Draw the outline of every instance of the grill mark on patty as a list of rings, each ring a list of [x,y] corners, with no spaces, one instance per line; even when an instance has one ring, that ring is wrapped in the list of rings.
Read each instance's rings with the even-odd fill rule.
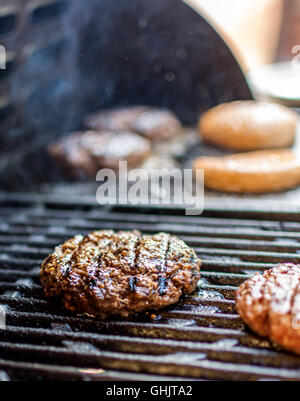
[[[112,242],[111,239],[111,232],[107,231],[104,231],[99,238],[95,237],[90,234],[83,237],[82,241],[78,244],[78,248],[74,252],[70,261],[69,268],[68,280],[70,281],[79,277],[79,273],[84,271],[86,269],[87,274],[85,278],[84,278],[84,282],[90,287],[90,278],[94,279],[93,283],[96,279],[96,283],[91,287],[92,290],[96,286],[100,271],[99,265],[100,259],[103,254],[103,248],[106,247],[109,249]],[[94,256],[94,260],[92,266],[89,266],[90,262],[89,260],[91,255],[85,253],[89,250],[93,250],[95,252]],[[79,270],[80,272],[71,270],[74,265],[78,265],[80,269]],[[89,243],[93,243],[93,248],[85,245]],[[101,242],[105,240],[109,240],[106,245]],[[81,275],[80,277],[85,277]],[[102,266],[102,260],[101,263]]]
[[[100,280],[101,267],[103,267],[103,258],[104,254],[103,249],[99,254],[97,260],[97,261],[94,265],[89,276],[91,275],[93,282],[91,289],[92,291],[96,286],[97,285],[99,278]],[[100,237],[102,241],[103,240],[107,238],[108,242],[105,246],[109,249],[111,248],[112,241],[111,236],[108,232],[106,233],[102,233],[104,234]],[[99,246],[98,242],[95,244]],[[102,244],[103,246],[104,248],[104,244]]]
[[[134,254],[133,267],[135,271],[138,271],[138,267],[137,262],[138,264],[138,258],[140,251],[140,238],[137,238],[137,239],[134,246]]]
[[[270,270],[264,273],[268,275],[268,280],[265,280],[262,286],[261,291],[262,302],[263,302],[265,314],[263,321],[263,326],[268,336],[270,332],[270,308],[272,292],[272,287],[277,284],[276,283],[276,275],[274,275],[272,270]]]
[[[167,288],[168,284],[166,276],[166,266],[169,255],[170,250],[170,246],[171,240],[169,236],[168,238],[166,250],[163,261],[163,265],[161,267],[160,271],[161,273],[165,273],[165,276],[158,275],[158,290],[160,295],[165,295],[167,292]]]
[[[266,328],[267,333],[270,333],[270,320],[269,311],[269,307],[271,300],[265,297],[268,290],[269,281],[268,283],[267,279],[261,289],[261,294],[263,298],[264,305],[265,311],[265,316],[263,320],[263,323]],[[271,277],[272,279],[272,276]]]
[[[134,292],[136,291],[137,277],[135,276],[131,277],[129,279],[129,284],[130,292]]]
[[[268,278],[265,282],[262,289],[262,294],[265,310],[266,308],[266,317],[264,320],[264,324],[266,328],[267,335],[270,335],[271,329],[270,315],[271,311],[272,293],[274,286],[279,287],[277,286],[281,284],[277,281],[277,275],[272,269],[268,271],[267,272]]]
[[[77,248],[74,249],[72,253],[69,257],[67,261],[66,262],[67,267],[66,268],[64,272],[63,270],[63,276],[67,279],[68,279],[71,271],[72,259],[73,261],[74,256],[79,248],[81,247],[85,239],[85,236],[82,236],[81,240],[77,243]],[[76,241],[76,236],[75,239]],[[61,247],[62,249],[62,246]]]
[[[297,313],[297,310],[294,312],[296,298],[298,293],[299,293],[300,288],[300,275],[299,273],[298,283],[295,287],[293,293],[291,297],[291,307],[290,312],[292,316],[297,316],[297,314],[300,314],[300,305]]]
[[[159,283],[158,290],[160,295],[165,295],[167,292],[167,284],[168,286],[166,278],[162,276],[159,276],[158,279],[158,285]]]
[[[103,252],[101,252],[96,263],[95,263],[91,272],[89,272],[89,280],[90,284],[89,287],[92,291],[94,289],[97,284],[97,280],[99,279],[100,271],[100,269],[103,264],[102,258],[103,254]]]
[[[140,243],[140,239],[141,238],[137,237],[135,242],[133,251],[134,253],[133,264],[133,268],[136,273],[138,270],[138,264],[137,266],[138,260]],[[138,278],[135,276],[133,276],[129,278],[129,288],[132,293],[136,292],[136,285],[138,281]]]

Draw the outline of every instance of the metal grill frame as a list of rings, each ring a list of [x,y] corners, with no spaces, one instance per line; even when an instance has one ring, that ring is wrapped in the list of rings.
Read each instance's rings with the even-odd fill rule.
[[[278,349],[249,331],[236,313],[234,297],[237,286],[255,271],[261,271],[283,261],[298,263],[300,258],[300,223],[297,213],[285,212],[273,219],[273,213],[265,214],[257,210],[241,216],[241,212],[209,207],[201,217],[186,217],[183,210],[127,209],[98,207],[93,199],[53,199],[47,196],[27,194],[24,198],[18,194],[8,194],[0,193],[0,304],[6,306],[8,327],[0,332],[0,380],[155,380],[259,380],[266,379],[289,380],[300,380],[300,358]],[[80,232],[84,234],[95,229],[109,228],[116,229],[139,229],[144,232],[168,231],[182,238],[195,249],[203,261],[201,284],[197,293],[158,313],[159,319],[152,321],[149,313],[125,320],[116,320],[97,321],[89,317],[79,316],[64,311],[57,305],[44,300],[38,276],[41,261],[55,245]]]

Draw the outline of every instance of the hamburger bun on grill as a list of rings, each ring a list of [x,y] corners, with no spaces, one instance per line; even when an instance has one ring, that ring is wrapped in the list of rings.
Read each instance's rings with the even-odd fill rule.
[[[221,157],[201,157],[195,160],[194,165],[195,170],[199,169],[204,169],[205,185],[207,188],[223,192],[244,193],[262,193],[278,191],[290,189],[300,185],[300,159],[290,149],[281,149],[277,150],[270,150],[250,152]]]
[[[236,102],[225,103],[211,109],[202,115],[198,125],[198,129],[202,138],[207,142],[213,145],[238,151],[242,151],[263,149],[282,148],[291,146],[295,139],[297,125],[299,118],[295,112],[282,105],[272,103],[252,101],[234,101]]]

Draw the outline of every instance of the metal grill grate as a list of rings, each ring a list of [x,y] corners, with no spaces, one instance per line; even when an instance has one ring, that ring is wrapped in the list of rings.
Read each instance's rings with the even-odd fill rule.
[[[271,379],[300,380],[300,358],[276,349],[267,341],[259,338],[246,329],[236,313],[234,299],[236,287],[255,271],[260,271],[283,261],[298,262],[300,258],[300,225],[296,214],[287,216],[289,221],[284,222],[276,221],[256,210],[254,219],[238,218],[237,212],[209,209],[204,216],[195,218],[185,217],[181,211],[173,211],[146,209],[110,209],[97,207],[91,202],[55,200],[27,195],[23,202],[20,197],[0,195],[0,304],[6,308],[7,327],[0,330],[0,380],[47,379],[106,380],[220,379],[243,380]],[[101,228],[124,229],[139,229],[144,232],[168,231],[179,236],[196,249],[203,261],[201,282],[197,293],[158,313],[154,322],[148,314],[126,320],[96,321],[89,317],[75,316],[46,301],[43,296],[38,276],[40,264],[53,247],[76,233],[85,233]]]

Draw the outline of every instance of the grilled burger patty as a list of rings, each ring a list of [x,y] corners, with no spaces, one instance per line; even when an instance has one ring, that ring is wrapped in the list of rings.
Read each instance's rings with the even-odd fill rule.
[[[109,168],[117,171],[119,166],[119,161],[127,161],[129,167],[135,167],[139,165],[147,159],[151,152],[151,145],[149,141],[132,132],[124,132],[100,131],[98,132],[89,131],[75,133],[50,146],[49,153],[53,158],[71,177],[78,178],[94,178],[100,168]]]
[[[143,112],[132,122],[131,126],[132,130],[138,133],[148,139],[152,141],[162,140],[171,138],[178,134],[182,127],[180,122],[177,118],[171,111],[162,109],[149,108],[149,110]]]
[[[134,120],[148,108],[144,106],[133,106],[131,107],[123,107],[112,109],[106,109],[99,112],[91,115],[86,118],[85,123],[86,127],[93,130],[97,131],[105,129],[114,130],[126,130],[124,131],[131,130],[131,125]]]
[[[165,233],[161,233],[154,235],[142,235],[138,231],[129,232],[97,231],[85,236],[78,235],[56,248],[42,264],[40,275],[46,298],[57,298],[61,300],[65,308],[80,313],[85,313],[103,318],[109,315],[116,315],[124,317],[136,312],[140,312],[150,309],[158,309],[177,302],[181,295],[192,293],[195,289],[200,277],[200,267],[201,263],[194,250],[176,237]]]
[[[105,129],[115,130],[132,131],[152,141],[165,140],[179,134],[182,127],[180,122],[173,112],[167,109],[142,106],[133,106],[104,110],[103,110],[93,115],[88,116],[85,122],[87,128],[97,131]]]
[[[252,330],[265,337],[269,337],[272,341],[293,352],[300,354],[300,265],[286,264],[282,264],[263,273],[263,275],[257,274],[248,280],[239,287],[237,294],[237,310],[244,321],[249,325]]]

